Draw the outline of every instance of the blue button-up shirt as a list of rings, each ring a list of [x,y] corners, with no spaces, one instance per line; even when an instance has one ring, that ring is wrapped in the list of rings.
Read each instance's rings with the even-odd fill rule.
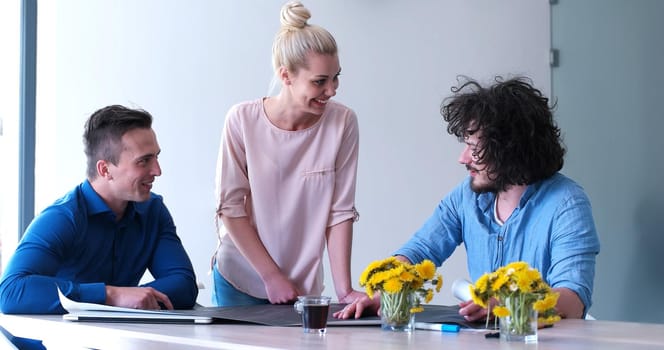
[[[94,190],[89,182],[85,181],[46,209],[31,222],[6,268],[0,286],[0,310],[4,313],[65,313],[59,302],[56,286],[69,298],[76,301],[105,304],[105,286],[137,287],[147,269],[155,279],[147,285],[167,295],[175,308],[190,308],[194,306],[198,292],[192,264],[177,235],[173,220],[159,195],[152,194],[149,200],[142,202],[129,202],[122,219],[116,222],[116,216]]]
[[[470,178],[466,179],[440,202],[433,214],[406,244],[394,254],[406,256],[413,263],[429,259],[439,266],[463,243],[467,252],[467,261],[470,277],[475,281],[483,274],[515,261],[524,261],[538,269],[547,283],[554,288],[563,287],[575,291],[585,306],[585,313],[591,305],[596,256],[601,248],[595,227],[589,200],[581,187],[572,180],[561,174],[556,174],[550,178],[528,186],[515,210],[501,227],[494,218],[495,193],[476,193],[470,189]]]

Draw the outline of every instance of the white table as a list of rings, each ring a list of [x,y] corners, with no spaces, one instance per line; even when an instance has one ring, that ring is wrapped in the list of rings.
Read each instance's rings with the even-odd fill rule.
[[[507,343],[496,339],[485,339],[483,332],[463,331],[459,333],[443,333],[432,331],[417,330],[410,334],[383,331],[377,326],[329,327],[326,335],[303,334],[300,327],[276,327],[252,325],[211,324],[207,325],[139,324],[113,323],[82,323],[63,321],[61,316],[47,315],[0,315],[0,324],[15,336],[42,339],[49,350],[85,348],[106,349],[289,349],[329,349],[333,350],[358,349],[366,350],[373,349],[475,349],[535,349],[540,350],[557,349],[582,350],[595,349],[619,349],[623,350],[664,349],[664,324],[656,324],[579,320],[563,320],[551,328],[539,330],[539,342],[535,344]]]

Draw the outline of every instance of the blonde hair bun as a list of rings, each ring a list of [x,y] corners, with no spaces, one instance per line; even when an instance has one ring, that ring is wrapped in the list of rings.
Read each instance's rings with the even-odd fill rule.
[[[307,21],[311,16],[309,10],[299,1],[290,1],[282,6],[280,20],[282,27],[293,28],[303,28],[307,25]]]

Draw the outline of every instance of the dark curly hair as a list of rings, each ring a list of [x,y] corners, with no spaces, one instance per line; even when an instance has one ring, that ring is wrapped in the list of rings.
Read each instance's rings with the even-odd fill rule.
[[[493,181],[496,189],[502,191],[513,185],[528,185],[552,176],[563,167],[565,150],[561,137],[561,133],[553,119],[553,106],[549,107],[547,98],[537,89],[532,86],[532,81],[525,77],[517,77],[506,80],[498,76],[492,86],[483,87],[477,82],[466,77],[460,77],[458,86],[451,89],[453,95],[444,100],[441,109],[442,118],[448,123],[447,131],[463,142],[465,137],[481,130],[478,147],[474,155],[478,158],[477,163],[485,166],[489,179]]]
[[[96,164],[98,160],[106,160],[117,166],[122,148],[121,138],[128,131],[139,128],[151,128],[152,122],[152,118],[151,114],[144,110],[138,109],[132,109],[119,105],[111,105],[102,108],[94,112],[86,122],[83,138],[85,147],[85,153],[87,157],[87,175],[90,180],[97,178]]]

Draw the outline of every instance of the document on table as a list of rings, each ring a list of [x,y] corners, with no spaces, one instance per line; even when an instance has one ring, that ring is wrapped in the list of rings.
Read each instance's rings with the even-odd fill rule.
[[[213,317],[196,315],[187,312],[148,310],[144,310],[112,306],[100,304],[79,302],[74,301],[66,297],[58,288],[59,298],[62,306],[68,313],[63,315],[63,319],[68,321],[95,322],[112,322],[155,323],[185,323],[204,324],[213,322]]]

